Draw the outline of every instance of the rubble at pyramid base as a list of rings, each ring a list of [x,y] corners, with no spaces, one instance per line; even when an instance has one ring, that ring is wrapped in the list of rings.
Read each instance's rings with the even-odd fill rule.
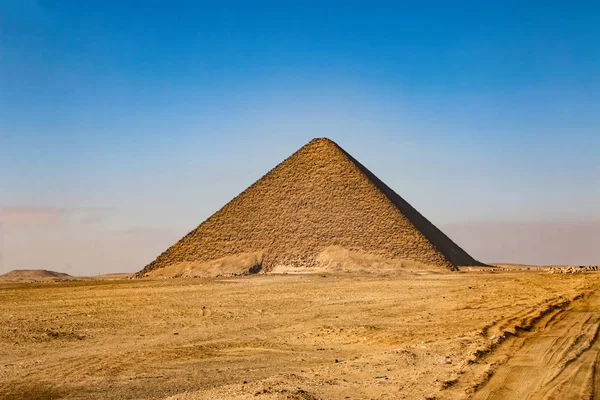
[[[299,259],[287,264],[277,264],[269,270],[263,269],[263,253],[259,252],[253,253],[243,253],[206,262],[178,262],[146,273],[143,277],[162,278],[166,277],[171,278],[226,277],[269,273],[276,274],[336,273],[361,273],[394,274],[408,272],[438,270],[440,268],[430,266],[411,260],[391,259],[376,255],[357,251],[352,251],[339,246],[328,246],[309,263],[304,259]]]

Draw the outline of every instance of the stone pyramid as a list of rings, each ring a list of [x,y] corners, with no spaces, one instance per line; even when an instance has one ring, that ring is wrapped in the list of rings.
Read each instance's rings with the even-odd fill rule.
[[[483,265],[470,256],[397,194],[334,142],[325,137],[312,140],[277,166],[172,246],[138,273],[138,277],[168,267],[213,268],[216,261],[222,267],[224,260],[253,263],[250,272],[261,270],[267,272],[278,266],[303,268],[315,266],[319,253],[330,246],[338,246],[348,250],[371,254],[394,260],[409,260],[453,270],[460,266]]]

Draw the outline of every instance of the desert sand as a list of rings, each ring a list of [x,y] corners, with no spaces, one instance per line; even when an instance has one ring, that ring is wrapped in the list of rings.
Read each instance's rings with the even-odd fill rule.
[[[524,399],[529,398],[584,399],[593,398],[597,380],[598,273],[552,274],[535,270],[483,271],[460,272],[419,271],[407,273],[262,274],[240,277],[157,279],[38,283],[0,283],[0,399],[163,399]]]

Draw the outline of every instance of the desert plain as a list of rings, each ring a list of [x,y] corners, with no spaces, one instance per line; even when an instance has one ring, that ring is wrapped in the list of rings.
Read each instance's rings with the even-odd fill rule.
[[[511,269],[473,268],[460,271],[415,271],[395,274],[350,272],[300,274],[263,274],[228,277],[156,279],[127,279],[0,283],[0,399],[10,399],[394,399],[598,399],[598,371],[599,277],[597,273],[551,274],[545,269]]]

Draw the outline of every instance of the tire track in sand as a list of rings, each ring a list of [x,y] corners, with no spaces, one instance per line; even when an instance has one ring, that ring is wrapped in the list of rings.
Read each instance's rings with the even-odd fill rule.
[[[585,300],[573,303],[573,308],[564,312],[562,318],[552,319],[545,328],[538,334],[525,338],[521,347],[506,363],[499,367],[492,377],[472,396],[472,400],[493,400],[500,399],[561,400],[600,399],[600,343],[597,339],[600,325],[600,294],[594,293]]]

